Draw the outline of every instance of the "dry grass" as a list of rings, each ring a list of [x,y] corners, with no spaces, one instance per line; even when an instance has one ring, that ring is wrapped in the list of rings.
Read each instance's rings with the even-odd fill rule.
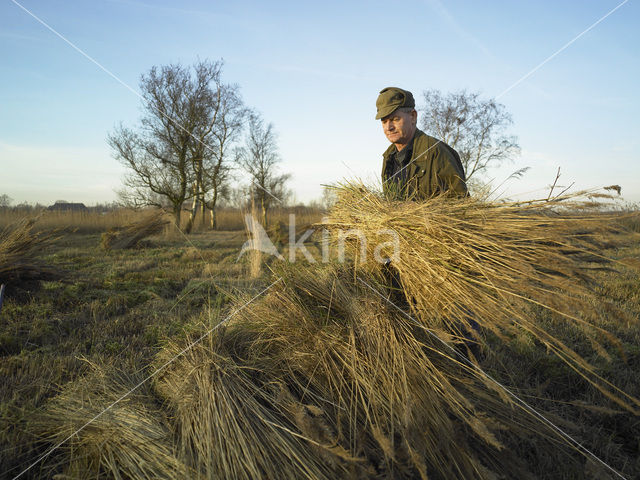
[[[172,439],[168,424],[162,413],[150,399],[148,387],[133,393],[114,405],[116,401],[133,388],[143,377],[139,375],[132,377],[114,372],[113,368],[92,366],[92,371],[82,379],[68,386],[49,403],[47,410],[37,417],[34,428],[54,446],[64,441],[60,449],[52,452],[52,459],[60,458],[61,453],[65,453],[63,478],[98,478],[159,479],[196,478],[192,473],[177,457],[172,446]]]
[[[452,202],[443,196],[424,202],[390,202],[359,185],[348,185],[337,190],[338,200],[325,227],[335,230],[358,229],[366,240],[353,246],[365,268],[381,271],[381,264],[374,259],[378,247],[387,241],[387,246],[377,251],[379,259],[392,257],[391,268],[401,283],[402,306],[410,309],[423,325],[450,346],[465,342],[471,334],[478,342],[484,343],[483,333],[491,333],[506,342],[525,332],[541,343],[611,399],[634,413],[640,411],[640,401],[607,382],[576,352],[541,326],[532,313],[532,307],[543,308],[552,314],[557,321],[576,325],[600,355],[606,356],[619,343],[606,331],[594,324],[600,312],[614,312],[622,319],[625,314],[609,304],[593,309],[591,273],[610,262],[600,255],[600,235],[611,231],[615,215],[585,212],[580,195],[561,198],[553,202],[542,201],[523,204],[490,203],[472,198]],[[389,231],[394,231],[398,240],[396,252],[389,244]]]
[[[517,407],[487,388],[472,370],[441,350],[440,345],[355,279],[349,268],[331,266],[323,269],[293,268],[280,272],[282,280],[262,297],[245,308],[241,298],[232,311],[237,312],[226,325],[185,351],[182,342],[169,344],[159,354],[151,370],[169,363],[155,378],[155,391],[137,392],[108,411],[67,442],[63,459],[69,475],[112,476],[119,478],[255,478],[319,479],[348,478],[405,478],[482,479],[507,474],[527,478],[526,465],[503,447],[505,438],[524,432],[549,434],[545,428],[525,419]],[[52,446],[91,419],[137,380],[102,374],[90,374],[50,402],[39,428],[40,435],[47,433]],[[168,407],[166,416],[154,409],[159,399]],[[168,430],[175,432],[177,444],[174,452]],[[364,276],[369,283],[377,279]]]
[[[271,228],[277,225],[289,225],[290,221],[290,215],[294,213],[297,226],[306,225],[319,222],[325,213],[321,210],[309,207],[302,207],[278,208],[274,208],[269,211],[269,225],[265,229]],[[248,212],[237,209],[227,208],[219,209],[217,216],[218,220],[218,230],[241,230],[245,229],[244,215]],[[255,216],[260,219],[260,214]]]
[[[112,229],[116,229],[138,220],[145,215],[145,210],[138,210],[123,208],[111,212],[85,211],[50,211],[44,208],[35,208],[23,209],[17,208],[0,208],[0,229],[27,218],[38,218],[34,228],[39,231],[58,229],[65,229],[80,233],[101,233]],[[270,211],[270,220],[273,225],[280,223],[288,226],[290,213],[295,213],[298,225],[317,223],[325,213],[315,208],[302,207],[275,208]],[[246,212],[240,209],[225,207],[218,210],[217,214],[218,230],[225,231],[240,231],[245,229],[244,215]],[[209,231],[209,209],[205,214],[206,221],[203,225],[199,216],[196,220],[193,232]],[[185,230],[188,220],[188,211],[184,209],[181,222],[181,230]]]
[[[494,412],[504,420],[513,412],[496,397],[472,395],[481,385],[473,379],[473,373],[434,345],[432,340],[416,329],[403,317],[390,310],[384,300],[371,292],[347,269],[330,267],[326,269],[292,269],[282,273],[283,283],[263,299],[243,310],[225,334],[232,345],[238,345],[248,332],[252,335],[246,355],[248,364],[285,384],[287,395],[278,400],[296,422],[296,432],[321,449],[317,454],[334,455],[334,463],[348,467],[353,477],[395,477],[484,478],[488,471],[506,469],[513,472],[522,470],[517,463],[500,453],[501,443],[496,435],[498,423],[488,412]],[[482,396],[486,402],[473,402]]]
[[[62,271],[47,264],[38,258],[46,246],[52,242],[53,233],[37,233],[32,230],[35,220],[30,220],[21,220],[5,228],[0,234],[0,283],[6,284],[11,287],[22,286],[43,280],[50,280],[60,278]]]
[[[442,350],[441,345],[391,308],[344,269],[285,271],[283,282],[241,312],[224,327],[183,353],[183,342],[169,344],[156,359],[155,367],[172,360],[157,378],[154,389],[131,399],[81,433],[62,460],[70,472],[99,477],[102,472],[133,478],[147,476],[191,478],[441,478],[446,479],[529,478],[528,465],[511,450],[511,445],[536,434],[542,440],[553,435],[544,425],[538,425],[499,391],[492,391],[475,372]],[[57,398],[49,409],[49,433],[55,433],[52,444],[94,416],[120,394],[130,382],[110,380],[106,389],[90,377],[86,382]],[[537,450],[568,455],[565,463],[579,465],[566,447],[548,442]],[[165,415],[151,408],[161,399],[169,410]],[[135,472],[132,465],[146,465],[148,472]],[[166,428],[176,433],[176,451]],[[595,467],[596,478],[608,478],[605,472]],[[158,427],[161,418],[169,418],[169,427]],[[177,476],[177,465],[189,472]],[[359,275],[373,284],[375,278]]]
[[[550,430],[522,412],[502,391],[494,391],[476,371],[458,360],[440,344],[360,282],[374,283],[380,280],[359,271],[357,279],[349,268],[331,266],[324,268],[289,268],[277,274],[281,280],[263,297],[243,309],[244,301],[239,299],[230,322],[178,357],[184,346],[172,344],[157,358],[156,365],[175,359],[158,378],[156,388],[171,410],[185,462],[207,478],[408,478],[476,479],[509,477],[530,478],[526,464],[505,447],[504,441],[526,435],[553,436]]]
[[[103,232],[113,228],[119,227],[131,222],[140,216],[140,212],[125,208],[105,213],[93,211],[51,211],[44,209],[35,209],[23,210],[19,208],[5,208],[0,210],[0,227],[8,225],[27,218],[38,218],[33,228],[38,231],[56,230],[65,229],[81,233],[92,233]]]
[[[157,391],[167,403],[173,416],[181,453],[188,463],[205,478],[253,479],[262,478],[301,479],[336,478],[336,469],[322,460],[300,436],[289,434],[297,428],[276,400],[280,396],[278,383],[266,384],[262,381],[265,376],[251,367],[239,364],[230,350],[234,345],[227,345],[217,336],[196,345],[170,365],[157,383]],[[158,358],[158,363],[170,360],[183,349],[182,345],[170,344]]]
[[[243,213],[240,209],[224,208],[218,209],[217,215],[218,229],[228,231],[239,231],[245,229],[245,225]]]
[[[150,236],[161,233],[170,222],[166,215],[161,211],[156,211],[151,213],[147,213],[144,217],[120,228],[110,230],[102,234],[101,241],[101,246],[106,250],[111,250],[133,248],[137,246],[142,240]]]

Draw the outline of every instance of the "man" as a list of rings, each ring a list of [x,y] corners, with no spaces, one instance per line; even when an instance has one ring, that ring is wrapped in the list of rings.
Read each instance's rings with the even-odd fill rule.
[[[383,190],[388,197],[401,200],[423,200],[439,194],[445,194],[462,197],[467,195],[464,170],[457,152],[447,144],[428,135],[417,128],[417,115],[414,98],[411,92],[395,87],[388,87],[381,91],[376,102],[377,111],[376,120],[381,120],[384,133],[392,145],[384,152],[382,172]]]
[[[468,195],[464,171],[459,155],[454,149],[445,143],[426,134],[417,128],[417,115],[414,98],[411,92],[395,87],[388,87],[381,91],[376,102],[377,110],[376,120],[381,120],[384,133],[392,145],[384,152],[382,172],[383,190],[389,198],[401,200],[424,200],[436,195],[444,194],[456,197],[463,197]],[[390,301],[401,308],[409,310],[409,302],[403,291],[398,273],[389,260],[384,265],[384,273],[388,279],[390,291]],[[473,336],[461,323],[454,333],[460,336],[462,340],[459,351],[468,358],[469,351],[477,358],[480,354],[480,348]],[[478,331],[478,324],[472,319],[467,320],[473,329]]]

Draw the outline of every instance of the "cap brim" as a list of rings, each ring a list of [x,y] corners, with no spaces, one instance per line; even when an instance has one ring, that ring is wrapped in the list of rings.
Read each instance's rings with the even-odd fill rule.
[[[388,106],[379,110],[375,118],[377,120],[381,119],[391,114],[399,108],[399,106]]]

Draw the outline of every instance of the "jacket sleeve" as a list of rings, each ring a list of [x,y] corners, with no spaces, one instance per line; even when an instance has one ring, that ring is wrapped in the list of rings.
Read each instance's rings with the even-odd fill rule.
[[[432,191],[437,194],[441,194],[445,193],[457,197],[464,197],[468,195],[467,185],[466,185],[464,172],[459,164],[450,152],[446,149],[439,146],[435,149],[431,182]]]

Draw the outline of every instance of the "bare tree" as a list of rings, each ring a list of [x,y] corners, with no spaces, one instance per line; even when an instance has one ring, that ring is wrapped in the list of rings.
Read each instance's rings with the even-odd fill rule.
[[[290,178],[290,174],[277,174],[277,165],[281,161],[278,151],[275,132],[271,123],[265,125],[263,120],[259,115],[254,113],[249,117],[249,126],[244,146],[236,150],[239,165],[251,176],[251,195],[254,202],[261,208],[263,225],[268,225],[268,211],[274,202],[282,202],[282,197],[287,194],[286,183]]]
[[[217,228],[216,209],[219,199],[227,197],[230,193],[229,181],[232,176],[233,163],[236,159],[232,154],[232,148],[241,133],[248,112],[243,103],[236,85],[226,85],[218,84],[216,93],[214,97],[214,120],[211,134],[209,154],[203,157],[203,203],[210,211],[210,227],[213,229]]]
[[[192,194],[193,201],[188,221],[185,230],[188,234],[192,230],[199,207],[200,207],[202,221],[204,222],[206,204],[205,199],[206,190],[205,183],[205,163],[215,155],[214,147],[209,145],[209,140],[216,126],[217,114],[217,103],[216,99],[219,95],[221,83],[221,71],[222,65],[219,61],[214,63],[202,62],[194,66],[196,82],[196,94],[198,98],[197,107],[201,122],[194,126],[192,133],[192,140],[189,144],[189,149],[193,179],[191,196]]]
[[[201,213],[201,221],[204,225],[206,207],[211,211],[210,224],[211,228],[216,228],[216,210],[218,199],[228,193],[228,184],[232,167],[231,163],[232,157],[229,153],[231,146],[238,136],[243,126],[244,117],[247,113],[239,93],[238,85],[224,84],[221,79],[221,63],[214,64],[198,64],[195,70],[211,69],[211,75],[197,75],[198,78],[209,79],[209,83],[202,86],[201,106],[208,111],[203,112],[208,119],[207,123],[197,126],[191,146],[192,164],[194,174],[193,193],[193,203],[186,231],[191,231],[199,208]]]
[[[5,194],[1,194],[0,197],[0,208],[3,207],[9,207],[13,201],[13,200],[9,195]]]
[[[176,226],[180,224],[182,204],[188,197],[189,172],[186,151],[187,138],[182,137],[173,145],[152,138],[120,126],[109,137],[108,141],[115,153],[114,154],[124,165],[129,167],[130,171],[124,178],[124,188],[118,192],[119,197],[125,204],[137,207],[151,205],[163,208],[169,207],[174,214]]]
[[[121,198],[134,205],[154,205],[163,207],[169,204],[174,214],[176,225],[180,224],[183,203],[191,198],[200,199],[203,206],[206,192],[205,184],[207,160],[216,156],[216,148],[208,145],[218,125],[218,106],[223,86],[220,80],[222,62],[203,61],[196,64],[190,69],[177,64],[152,68],[149,73],[141,77],[140,88],[143,100],[142,105],[144,113],[139,126],[134,130],[120,126],[107,138],[115,157],[130,170],[124,180],[125,190],[120,192]]]
[[[251,190],[248,185],[239,184],[235,187],[230,189],[228,193],[228,197],[226,198],[228,206],[235,208],[240,210],[245,209],[250,206]]]
[[[494,99],[481,99],[479,93],[472,93],[461,91],[444,95],[438,90],[431,89],[423,92],[425,106],[421,109],[423,113],[422,128],[451,146],[459,153],[465,172],[467,181],[490,166],[495,166],[518,155],[520,151],[516,136],[506,134],[506,130],[513,123],[511,116],[502,104],[497,103]]]

